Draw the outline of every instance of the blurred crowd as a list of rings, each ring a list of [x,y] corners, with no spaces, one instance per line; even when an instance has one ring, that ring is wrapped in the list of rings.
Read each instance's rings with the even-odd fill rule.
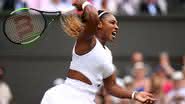
[[[144,59],[143,53],[138,51],[136,51],[132,53],[131,57],[131,61],[127,64],[125,65],[123,69],[118,69],[117,72],[118,76],[116,80],[119,85],[130,91],[136,91],[140,92],[141,91],[145,91],[149,92],[153,94],[157,100],[156,100],[155,104],[185,104],[185,55],[181,57],[180,61],[177,62],[179,63],[172,63],[170,55],[166,52],[161,52],[159,56],[158,61],[155,61],[152,65],[148,63]],[[138,102],[133,100],[127,99],[122,99],[109,95],[104,88],[103,86],[100,91],[97,93],[96,100],[95,99],[96,104],[142,104]],[[52,82],[54,86],[59,84],[64,83],[64,79],[60,78],[58,78]],[[120,74],[119,72],[124,72]]]
[[[4,78],[5,76],[5,68],[0,66],[0,104],[14,104],[13,96],[11,90],[9,86],[5,80]]]
[[[159,56],[159,61],[155,64],[157,65],[151,65],[145,62],[144,59],[143,54],[140,52],[134,52],[131,57],[131,61],[124,69],[120,69],[117,71],[122,71],[125,73],[123,74],[117,78],[117,83],[128,90],[133,91],[145,91],[150,92],[154,95],[157,100],[155,104],[185,104],[185,56],[182,56],[181,61],[178,65],[174,65],[171,62],[169,54],[165,52],[162,52]],[[96,100],[97,104],[140,104],[139,102],[130,100],[128,99],[122,99],[116,98],[106,93],[106,92],[102,86],[102,90],[97,94],[97,98]]]
[[[184,13],[185,9],[185,0],[87,0],[89,1],[98,9],[103,9],[108,10],[110,11],[116,15],[126,15],[130,16],[139,15],[149,15],[153,16],[160,15],[166,15],[170,13],[171,12],[179,12]],[[71,4],[71,0],[0,0],[0,11],[11,11],[18,8],[23,7],[28,7],[37,9],[51,11],[62,10],[66,11],[65,10],[73,9],[73,7]]]

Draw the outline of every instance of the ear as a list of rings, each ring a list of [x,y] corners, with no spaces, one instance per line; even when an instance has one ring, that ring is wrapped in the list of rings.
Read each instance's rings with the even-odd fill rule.
[[[100,21],[98,25],[99,30],[101,27],[102,29],[102,22]]]

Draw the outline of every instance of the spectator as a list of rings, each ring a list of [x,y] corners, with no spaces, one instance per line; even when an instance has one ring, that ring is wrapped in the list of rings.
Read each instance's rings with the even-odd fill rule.
[[[168,11],[168,4],[166,0],[157,0],[157,4],[159,7],[161,15],[167,15]]]
[[[182,82],[184,83],[184,88],[185,86],[185,64],[182,68],[182,73],[183,71],[184,78]]]
[[[173,84],[171,80],[170,78],[169,80],[170,76],[169,75],[168,77],[164,69],[160,67],[156,67],[158,68],[155,68],[153,73],[156,74],[157,74],[157,76],[160,80],[161,87],[162,89],[162,93],[165,95],[170,91],[173,89]]]
[[[104,1],[106,0],[90,0],[90,1],[98,10],[103,9],[105,8],[102,6]]]
[[[170,60],[170,58],[167,52],[161,52],[160,56],[159,57],[159,64],[155,69],[155,70],[159,75],[161,80],[162,86],[163,93],[162,91],[162,93],[166,94],[173,89],[173,84],[171,79],[170,78],[175,70],[172,66]]]
[[[182,67],[182,71],[184,75],[185,78],[185,65],[183,66]]]
[[[28,7],[27,2],[24,1],[26,0],[17,0],[15,4],[15,9],[21,8]]]
[[[98,10],[101,9],[109,11],[114,14],[117,14],[117,9],[118,1],[120,0],[88,0],[92,2],[92,3]]]
[[[70,0],[61,0],[63,1],[59,0],[42,0],[41,3],[40,8],[42,9],[40,10],[49,11],[68,11],[74,9],[74,8],[71,3]]]
[[[40,4],[41,0],[25,0],[27,1],[23,0],[28,4],[26,5],[30,8],[40,9]]]
[[[133,84],[134,80],[132,76],[125,76],[123,79],[124,85],[127,90],[132,91],[134,88],[133,89],[134,85],[133,87],[134,82]],[[134,101],[129,99],[121,99],[119,103],[117,104],[134,104]]]
[[[137,15],[139,12],[139,6],[141,2],[141,0],[120,0],[119,5],[120,10],[119,14],[123,15],[127,15],[132,16]]]
[[[160,100],[156,101],[156,104],[164,104],[164,97],[165,99],[164,95],[165,96],[163,89],[163,82],[167,81],[166,80],[165,76],[164,75],[162,70],[161,69],[157,69],[159,70],[156,70],[156,72],[154,72],[150,78],[149,83],[149,92],[150,92],[158,99]]]
[[[152,16],[156,16],[157,15],[159,11],[157,3],[157,0],[143,0],[143,3],[141,5],[141,10],[145,13],[146,13]]]
[[[164,68],[165,73],[169,76],[171,76],[171,75],[175,69],[172,67],[170,60],[170,58],[167,52],[162,52],[160,55],[160,59],[159,68],[160,66],[163,70]]]
[[[152,70],[151,71],[151,66],[150,65],[145,63],[144,62],[143,54],[141,52],[137,51],[133,53],[132,52],[131,59],[131,63],[127,65],[129,66],[125,66],[127,67],[124,69],[125,74],[128,75],[133,75],[131,73],[133,69],[135,63],[140,62],[144,63],[144,64],[145,69],[146,67],[147,73],[146,75],[150,75]]]
[[[114,14],[116,15],[118,10],[117,11],[118,7],[117,9],[118,5],[118,0],[105,0],[103,1],[107,1],[107,5],[106,9],[109,11],[110,11]]]
[[[143,62],[138,62],[134,64],[134,68],[133,69],[132,74],[134,78],[134,85],[133,85],[135,90],[138,91],[148,91],[149,87],[148,89],[148,80],[145,76],[147,72],[147,69],[145,67]]]
[[[171,64],[169,56],[167,52],[162,52],[159,57],[159,65],[156,65],[158,66],[154,69],[154,73],[157,73],[159,76],[161,80],[160,79],[162,86],[162,91],[163,91],[162,93],[166,94],[170,91],[172,90],[173,86],[173,84],[170,78],[175,69],[171,66]]]
[[[8,85],[4,80],[4,77],[5,71],[3,67],[0,67],[0,104],[10,104],[12,101],[12,97],[13,99],[12,94]]]
[[[142,11],[147,13],[152,16],[161,15],[159,14],[163,15],[166,15],[167,13],[167,4],[166,0],[143,0],[143,3],[141,3],[141,9]]]
[[[185,87],[183,82],[182,84],[184,77],[183,73],[179,71],[176,71],[172,73],[172,77],[174,85],[174,89],[171,91],[169,93],[166,98],[165,104],[185,104]]]

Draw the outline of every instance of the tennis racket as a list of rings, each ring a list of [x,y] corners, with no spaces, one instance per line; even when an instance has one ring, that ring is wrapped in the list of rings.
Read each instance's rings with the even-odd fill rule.
[[[10,15],[4,20],[3,25],[3,31],[6,37],[12,42],[16,44],[22,45],[29,44],[39,39],[49,24],[55,20],[58,16],[61,16],[61,12],[59,11],[53,12],[41,11],[36,9],[30,8],[20,8],[10,13]],[[48,16],[51,16],[52,18],[52,19],[49,23],[47,20]]]

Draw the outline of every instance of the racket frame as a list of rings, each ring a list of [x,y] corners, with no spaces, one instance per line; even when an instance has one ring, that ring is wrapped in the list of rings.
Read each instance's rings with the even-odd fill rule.
[[[61,12],[59,11],[52,12],[48,11],[50,12],[46,11],[43,11],[32,8],[20,8],[18,9],[17,9],[11,12],[9,16],[7,16],[3,22],[3,32],[7,39],[11,42],[15,44],[22,45],[29,44],[37,40],[41,37],[45,30],[51,22],[53,22],[56,18],[51,20],[48,24],[46,18],[46,14],[58,14],[55,16],[60,16],[61,14]],[[40,36],[39,34],[38,36],[34,38],[29,41],[25,42],[21,42],[19,43],[11,40],[8,36],[5,30],[6,21],[12,16],[14,15],[14,13],[21,11],[23,10],[33,10],[39,12],[43,18],[45,23],[44,24],[44,29],[40,32]]]

